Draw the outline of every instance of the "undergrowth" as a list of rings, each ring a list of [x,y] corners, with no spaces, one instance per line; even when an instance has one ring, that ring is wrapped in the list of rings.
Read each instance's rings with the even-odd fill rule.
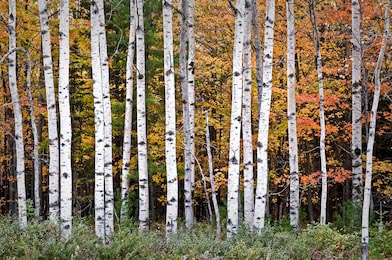
[[[340,232],[329,225],[311,225],[296,232],[283,228],[279,225],[266,226],[259,236],[244,228],[240,229],[239,234],[229,241],[215,238],[215,230],[209,225],[198,222],[189,232],[180,226],[178,233],[166,240],[164,226],[157,224],[151,227],[150,231],[140,232],[137,225],[133,220],[117,225],[113,241],[108,245],[104,245],[95,237],[94,226],[83,220],[74,219],[73,236],[67,241],[61,238],[57,228],[48,222],[37,223],[32,221],[26,229],[22,229],[16,222],[4,217],[0,217],[0,258],[57,259],[193,259],[316,259],[355,259],[360,257],[360,234],[355,232],[349,234]],[[381,233],[373,229],[370,240],[370,251],[373,258],[385,258],[392,257],[392,231],[385,230]]]

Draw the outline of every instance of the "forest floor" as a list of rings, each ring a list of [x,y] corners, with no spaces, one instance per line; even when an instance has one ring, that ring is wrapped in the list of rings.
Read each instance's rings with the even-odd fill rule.
[[[73,235],[68,241],[63,240],[59,235],[58,229],[46,221],[39,223],[31,221],[26,229],[21,229],[16,222],[7,217],[0,216],[0,259],[10,258],[39,259],[216,259],[360,259],[360,232],[339,230],[331,225],[309,225],[296,232],[291,230],[286,224],[282,223],[267,226],[259,237],[245,229],[241,229],[238,235],[230,241],[223,239],[216,239],[215,230],[212,226],[205,223],[197,223],[191,231],[186,231],[180,223],[179,232],[168,240],[165,237],[165,227],[161,224],[154,224],[149,231],[142,232],[138,230],[137,222],[130,220],[125,223],[117,224],[114,239],[109,245],[104,245],[94,236],[94,227],[91,221],[78,219],[74,220]],[[385,229],[381,231],[377,228],[372,228],[370,236],[370,259],[379,259],[392,258],[392,231]]]

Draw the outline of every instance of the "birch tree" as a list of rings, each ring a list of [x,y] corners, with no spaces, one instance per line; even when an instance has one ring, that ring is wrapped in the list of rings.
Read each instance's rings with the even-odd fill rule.
[[[94,196],[95,204],[95,229],[97,237],[104,239],[105,235],[105,194],[104,177],[105,173],[104,164],[105,155],[104,146],[104,115],[102,81],[100,61],[99,34],[99,14],[97,2],[93,1],[91,3],[91,51],[92,69],[93,85],[94,107],[95,137],[95,192]]]
[[[320,158],[322,186],[321,191],[321,199],[320,222],[322,224],[326,224],[326,214],[327,210],[326,206],[327,200],[327,174],[326,159],[325,142],[326,130],[324,110],[324,90],[323,83],[322,60],[320,42],[315,7],[315,3],[312,1],[310,4],[310,10],[311,20],[313,27],[313,38],[314,44],[316,51],[316,58],[318,79],[320,106]]]
[[[137,0],[136,5],[137,18],[136,29],[136,52],[137,90],[137,131],[138,153],[139,188],[139,227],[142,229],[147,229],[149,225],[149,200],[148,179],[147,156],[146,118],[145,91],[146,91],[145,84],[145,52],[144,29],[143,0]]]
[[[11,51],[16,48],[16,0],[9,0],[9,18],[8,22],[9,38],[9,49],[11,53],[8,55],[9,83],[14,112],[15,132],[16,163],[17,192],[18,198],[18,217],[19,223],[22,227],[26,227],[27,223],[27,218],[25,178],[24,146],[23,135],[23,122],[20,101],[17,87],[16,68],[16,51]]]
[[[40,167],[39,158],[39,154],[38,150],[39,144],[38,136],[37,125],[35,121],[35,112],[33,100],[31,90],[31,61],[30,56],[27,50],[21,47],[15,47],[7,52],[0,60],[0,64],[2,64],[6,58],[7,58],[18,51],[22,51],[25,56],[27,61],[26,66],[26,86],[28,98],[29,106],[30,120],[32,129],[33,139],[33,148],[34,182],[34,190],[35,210],[35,214],[36,220],[39,220],[40,214],[40,204],[39,189],[40,185],[39,181],[40,177],[39,172]],[[22,208],[23,209],[18,212],[23,214],[19,216],[19,220],[25,220],[25,223],[21,222],[21,226],[26,226],[27,222],[27,218],[26,219],[22,216],[27,216],[27,210],[26,205],[26,191],[19,191],[23,198],[23,192],[25,199],[20,201]],[[17,146],[16,150],[17,156],[17,169],[20,169],[18,158],[18,152],[19,148]],[[15,75],[9,76],[10,82],[10,87],[12,82],[16,77],[16,71]],[[19,175],[19,182],[25,182],[25,180],[21,179]],[[13,67],[9,71],[9,73],[13,74]],[[19,104],[20,104],[19,94],[17,92],[18,96]],[[14,116],[14,120],[18,121],[19,119],[15,119],[15,114]],[[23,124],[20,124],[20,127],[23,127]],[[14,86],[17,86],[16,81]],[[11,42],[10,46],[14,44]],[[11,98],[12,96],[12,90],[11,91]],[[11,30],[16,27],[12,27]],[[14,114],[19,112],[14,112]],[[18,132],[21,130],[17,130]],[[25,179],[24,174],[23,177]],[[23,128],[22,133],[23,135]],[[24,159],[23,164],[24,166]],[[18,175],[17,180],[18,182]]]
[[[352,148],[352,183],[353,181],[352,197],[354,202],[362,201],[362,157],[361,159],[362,151],[362,126],[361,119],[362,115],[361,88],[361,40],[360,27],[361,13],[360,0],[352,0],[352,76]]]
[[[194,0],[187,0],[188,5],[187,8],[187,22],[188,44],[188,72],[187,76],[188,84],[188,91],[189,113],[189,123],[190,153],[193,155],[195,154],[195,144],[194,140],[195,136],[195,92],[194,88],[195,82],[195,42],[194,27],[195,23],[194,18]],[[192,191],[194,190],[195,174],[195,157],[191,156],[190,163],[190,169],[191,175]]]
[[[109,73],[109,60],[107,52],[105,20],[105,12],[103,0],[97,0],[98,7],[99,35],[99,53],[101,73],[102,94],[104,126],[104,169],[105,173],[104,178],[105,202],[105,237],[110,239],[113,237],[114,229],[114,217],[113,213],[114,209],[113,181],[112,162],[112,116],[110,100]]]
[[[49,24],[48,19],[48,11],[46,3],[46,0],[38,0],[39,13],[41,30],[42,50],[46,95],[47,108],[48,112],[48,121],[49,155],[49,213],[51,221],[58,222],[60,216],[59,201],[59,144],[57,124],[57,110],[55,93],[51,47],[51,41]]]
[[[238,232],[239,219],[238,214],[239,204],[238,206],[239,194],[239,183],[240,149],[240,137],[241,127],[242,105],[243,83],[243,52],[244,28],[245,0],[237,0],[236,5],[235,30],[234,35],[233,63],[232,96],[231,110],[230,133],[228,178],[227,221],[227,235],[228,239]]]
[[[374,73],[374,87],[375,85],[374,94],[372,108],[370,114],[369,139],[368,140],[366,154],[366,167],[365,184],[363,205],[362,212],[362,232],[361,236],[362,248],[362,259],[368,259],[369,230],[369,216],[371,193],[372,177],[373,157],[374,140],[376,133],[376,125],[377,113],[381,89],[380,85],[381,83],[380,77],[380,73],[385,53],[386,46],[388,37],[390,37],[389,33],[390,21],[390,10],[392,2],[391,0],[388,0],[387,6],[385,12],[384,22],[383,37],[379,54]]]
[[[245,0],[244,32],[243,67],[243,90],[242,113],[243,150],[244,170],[244,219],[246,224],[250,227],[252,227],[254,207],[254,198],[253,175],[253,151],[252,142],[251,107],[252,89],[251,46],[251,34],[252,8],[250,0]]]
[[[131,143],[132,123],[133,95],[133,64],[134,58],[135,48],[136,12],[136,4],[135,0],[130,0],[130,34],[129,39],[127,60],[126,75],[126,92],[125,109],[124,132],[123,152],[122,175],[122,187],[121,185],[122,194],[121,219],[125,219],[128,218],[128,214],[127,210],[128,204],[128,198],[129,182],[128,178],[130,170]]]
[[[190,111],[188,81],[187,64],[186,53],[187,31],[187,0],[181,0],[181,17],[180,40],[180,75],[182,94],[183,111],[184,139],[184,171],[185,175],[184,184],[185,224],[187,228],[191,228],[193,224],[193,220],[194,216],[193,211],[193,203],[192,192],[193,188],[192,169],[194,173],[194,165],[192,165],[192,160],[194,163],[192,152],[190,130]]]
[[[19,51],[23,52],[27,61],[26,66],[26,86],[28,98],[29,106],[30,120],[32,129],[33,137],[33,148],[34,182],[34,186],[35,212],[36,219],[39,220],[40,215],[39,190],[40,185],[39,181],[40,177],[39,172],[40,167],[39,158],[39,154],[38,150],[39,144],[38,136],[37,125],[35,121],[35,111],[34,106],[31,89],[31,61],[30,56],[27,50],[21,47],[16,47],[7,52],[0,61],[0,64],[2,64],[6,58],[15,53]],[[21,211],[25,217],[27,211],[26,206],[22,205],[22,209]],[[24,227],[27,222],[27,217],[26,219],[26,223],[21,223]],[[13,67],[9,70],[12,75]],[[14,25],[10,30],[15,29]],[[14,80],[13,75],[10,80]],[[19,220],[24,218],[19,216]],[[17,165],[18,163],[18,154],[17,157]],[[17,86],[16,81],[14,86]],[[10,46],[14,44],[11,42]],[[15,80],[16,78],[16,71],[15,73]],[[17,95],[19,100],[19,94]],[[21,192],[23,196],[23,191],[21,191]],[[14,112],[14,114],[18,112]],[[23,134],[23,128],[22,131]],[[15,149],[18,150],[18,148]]]
[[[163,8],[163,19],[164,53],[164,68],[165,90],[165,120],[166,118],[165,141],[166,167],[167,181],[167,199],[166,222],[166,236],[169,236],[177,231],[178,205],[178,182],[176,158],[176,122],[175,99],[175,87],[174,66],[173,43],[172,20],[172,0],[162,0]]]
[[[267,194],[268,170],[268,142],[269,118],[271,102],[272,82],[273,51],[274,37],[275,4],[275,0],[267,0],[266,13],[264,36],[263,84],[262,97],[260,108],[259,123],[257,147],[257,182],[255,203],[254,226],[259,233],[264,226]]]
[[[219,239],[221,235],[221,230],[220,217],[219,208],[217,200],[217,193],[215,187],[214,175],[213,166],[213,162],[211,150],[210,140],[209,125],[208,115],[208,111],[209,110],[205,111],[206,123],[206,134],[205,132],[206,140],[206,145],[208,160],[208,166],[210,179],[211,189],[212,198],[215,216],[216,218],[216,222],[217,230],[216,237]]]
[[[298,148],[297,139],[296,116],[296,109],[295,76],[295,29],[294,6],[294,0],[286,0],[287,31],[287,87],[288,91],[287,98],[288,129],[289,149],[290,182],[290,225],[295,229],[297,229],[299,224],[299,210],[300,206],[299,195],[299,184],[298,161]]]
[[[72,179],[71,156],[71,150],[72,132],[70,108],[69,87],[69,62],[70,58],[69,45],[69,0],[61,0],[60,5],[60,46],[59,69],[59,111],[61,120],[60,121],[60,169],[61,191],[61,208],[60,212],[61,220],[61,233],[63,237],[69,238],[72,231]]]
[[[105,211],[105,237],[110,239],[113,237],[114,229],[114,202],[113,185],[112,162],[112,126],[110,94],[109,77],[109,61],[107,53],[106,32],[105,25],[104,0],[97,0],[98,5],[99,33],[99,44],[100,62],[102,82],[101,80],[102,88],[104,126],[104,193],[105,205],[104,203]]]

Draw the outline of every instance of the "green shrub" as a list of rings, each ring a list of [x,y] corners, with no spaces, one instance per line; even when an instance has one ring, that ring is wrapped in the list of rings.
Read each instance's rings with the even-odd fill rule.
[[[392,230],[382,229],[382,231],[379,230],[378,227],[375,227],[370,229],[369,247],[371,256],[375,258],[375,259],[379,259],[392,258]]]
[[[229,241],[222,239],[216,239],[215,228],[205,223],[196,223],[191,230],[186,230],[180,221],[178,233],[172,235],[169,240],[165,236],[165,227],[161,224],[154,224],[149,231],[139,231],[137,223],[131,219],[116,225],[116,230],[113,241],[108,245],[104,245],[95,237],[93,225],[84,219],[75,219],[72,237],[66,241],[59,236],[59,230],[48,222],[30,222],[25,230],[19,227],[17,222],[5,217],[0,217],[0,258],[59,259],[182,259],[306,259],[314,258],[323,259],[329,258],[344,259],[360,258],[360,235],[357,231],[350,234],[342,232],[330,225],[309,225],[300,231],[293,231],[287,227],[286,221],[281,224],[267,225],[258,235],[245,226],[240,228],[238,234]],[[392,232],[385,229],[381,232],[371,228],[370,247],[371,257],[376,259],[392,257]]]
[[[336,226],[336,228],[342,232],[347,233],[351,233],[357,231],[359,231],[361,226],[361,222],[362,210],[361,205],[352,201],[353,200],[349,200],[349,201],[339,204],[337,213],[334,216],[335,221],[334,222],[334,226]]]

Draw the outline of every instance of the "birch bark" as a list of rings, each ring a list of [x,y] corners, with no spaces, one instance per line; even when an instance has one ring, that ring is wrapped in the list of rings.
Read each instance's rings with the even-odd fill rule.
[[[365,184],[363,205],[362,212],[362,232],[361,236],[362,248],[362,259],[368,259],[369,230],[369,213],[371,197],[372,174],[372,170],[373,162],[372,160],[374,144],[374,140],[376,133],[376,124],[377,112],[381,89],[380,86],[380,72],[382,67],[382,63],[384,58],[386,45],[388,37],[390,37],[389,33],[390,21],[390,10],[392,2],[391,0],[389,0],[385,11],[383,37],[379,54],[376,66],[374,73],[375,84],[375,88],[372,107],[370,114],[369,138],[368,140],[366,154],[366,167]]]
[[[362,200],[363,191],[362,176],[362,126],[361,119],[362,113],[361,90],[361,42],[360,27],[361,13],[360,0],[352,0],[352,148],[352,179],[353,183],[352,198],[354,202],[358,202]]]
[[[322,224],[326,224],[326,214],[327,210],[326,206],[327,200],[327,176],[326,159],[325,142],[326,130],[324,110],[324,88],[323,83],[322,60],[320,42],[315,8],[314,4],[316,3],[312,2],[310,11],[313,28],[313,36],[314,44],[316,51],[316,56],[318,79],[319,90],[320,106],[320,158],[322,186],[321,193],[321,199],[320,222]]]
[[[290,182],[290,225],[295,229],[297,229],[299,224],[299,184],[298,161],[298,148],[297,139],[296,116],[296,107],[295,76],[295,29],[294,6],[294,0],[287,0],[286,3],[287,29],[287,85],[288,92],[287,97],[287,101],[288,127],[289,149]]]
[[[70,110],[69,85],[69,63],[70,59],[69,46],[69,0],[61,0],[60,5],[60,42],[59,71],[59,101],[60,125],[60,162],[61,202],[60,206],[61,206],[60,214],[61,218],[61,233],[63,237],[68,238],[70,237],[72,230],[72,179],[71,156],[72,126]]]
[[[251,228],[253,223],[254,203],[253,166],[253,158],[251,114],[252,84],[251,51],[251,33],[252,9],[251,0],[245,0],[244,32],[243,67],[243,89],[242,112],[243,153],[244,167],[244,219],[246,224]]]
[[[139,187],[139,225],[140,229],[147,229],[149,226],[149,202],[148,179],[147,156],[146,120],[145,90],[146,92],[145,83],[145,52],[144,29],[143,0],[137,0],[136,5],[137,18],[136,29],[136,49],[137,89],[137,130],[138,152]]]
[[[14,112],[15,132],[16,161],[17,192],[18,200],[18,216],[19,224],[23,227],[27,227],[27,216],[26,199],[25,176],[24,150],[23,131],[23,124],[21,108],[19,96],[17,88],[16,67],[16,52],[14,51],[8,55],[9,83]],[[16,0],[9,0],[9,18],[8,22],[9,38],[9,50],[11,51],[16,48]]]
[[[262,98],[260,106],[258,137],[257,148],[257,182],[255,203],[254,226],[259,233],[265,224],[265,214],[267,199],[268,166],[268,143],[269,119],[271,102],[272,82],[273,50],[274,38],[275,0],[267,0],[264,38],[264,53],[263,76],[263,83]]]
[[[167,200],[166,223],[166,236],[168,237],[177,231],[178,205],[178,182],[177,175],[176,152],[176,122],[175,99],[175,85],[174,68],[173,45],[172,18],[172,0],[162,0],[163,8],[163,23],[164,45],[164,68],[165,90],[165,109],[166,113],[165,117],[166,119],[165,146],[166,162],[167,184]]]
[[[191,228],[193,224],[193,220],[194,216],[193,211],[193,203],[192,192],[193,188],[192,171],[192,166],[194,172],[194,165],[192,165],[192,161],[194,162],[192,154],[190,131],[190,112],[188,82],[186,50],[187,40],[187,0],[181,0],[181,17],[180,40],[180,75],[182,94],[183,111],[184,139],[184,169],[185,175],[184,186],[185,224],[187,228]]]
[[[114,232],[114,202],[113,185],[112,162],[112,129],[111,106],[110,97],[109,74],[109,68],[107,50],[104,5],[104,0],[97,0],[98,5],[99,33],[99,43],[100,63],[102,82],[101,80],[102,88],[103,107],[104,127],[104,195],[105,205],[104,203],[105,211],[105,238],[112,239]]]
[[[42,49],[46,95],[47,102],[48,118],[49,153],[49,205],[50,221],[58,222],[60,216],[59,201],[59,144],[57,124],[57,113],[53,69],[51,47],[50,29],[49,27],[46,0],[38,0],[39,13],[41,27]]]
[[[99,12],[97,2],[93,1],[91,3],[91,49],[92,69],[93,85],[94,107],[95,135],[95,193],[94,197],[95,201],[95,229],[97,237],[104,239],[105,237],[105,188],[104,177],[105,173],[104,160],[105,159],[104,142],[105,137],[104,134],[104,110],[103,103],[102,82],[100,58],[99,35]]]
[[[135,50],[136,17],[136,4],[135,0],[130,0],[130,32],[128,48],[126,75],[126,91],[124,133],[123,155],[122,174],[122,194],[121,219],[125,219],[128,218],[128,198],[129,182],[128,178],[130,170],[131,143],[132,123],[133,95],[133,65]]]
[[[35,121],[35,114],[33,100],[31,90],[31,61],[30,56],[26,49],[19,47],[17,47],[12,49],[4,55],[2,59],[0,59],[0,64],[2,64],[6,58],[10,56],[18,51],[22,51],[25,56],[27,61],[26,72],[26,86],[30,108],[29,108],[31,124],[32,128],[33,136],[33,141],[34,179],[34,197],[36,202],[35,207],[36,220],[39,220],[40,214],[40,206],[39,199],[40,201],[39,190],[40,185],[39,181],[40,179],[39,170],[40,168],[38,147],[39,145],[37,125]],[[8,72],[15,75],[11,75],[10,80],[10,86],[12,80],[16,79],[16,72],[15,70],[15,74],[12,67]],[[26,206],[22,205],[22,209],[20,212],[26,211],[24,214],[25,216],[27,211]],[[26,224],[21,223],[23,227]],[[16,81],[14,86],[17,86]],[[23,198],[23,191],[21,191],[22,195]],[[23,220],[23,217],[18,218]],[[11,42],[10,46],[14,44]],[[11,30],[16,27],[12,27]],[[12,95],[12,89],[11,91],[11,97]],[[20,103],[20,101],[18,95],[18,99]],[[23,127],[22,123],[20,127]],[[27,225],[27,218],[26,223]],[[17,88],[16,92],[17,94]],[[23,134],[23,128],[22,131]]]
[[[233,69],[231,114],[230,135],[228,178],[227,223],[227,238],[230,239],[238,232],[239,218],[238,214],[239,206],[239,183],[240,149],[240,140],[242,108],[243,76],[243,53],[244,31],[245,0],[237,0],[236,5],[235,31],[234,36],[233,63]]]
[[[187,8],[187,15],[188,49],[188,72],[187,76],[188,84],[188,91],[189,113],[189,135],[190,141],[189,140],[190,149],[190,153],[193,155],[195,154],[195,145],[194,141],[195,135],[195,123],[194,119],[195,115],[195,93],[194,89],[195,69],[195,46],[194,23],[195,25],[194,16],[194,0],[187,0],[188,5]],[[194,190],[195,174],[195,157],[191,156],[190,161],[190,171],[192,187],[192,191]]]

